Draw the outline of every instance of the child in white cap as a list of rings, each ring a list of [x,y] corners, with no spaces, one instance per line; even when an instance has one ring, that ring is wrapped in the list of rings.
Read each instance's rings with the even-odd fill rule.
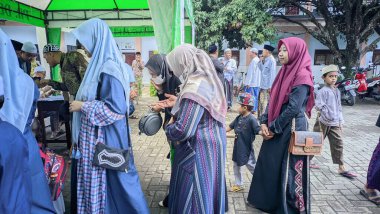
[[[343,176],[352,179],[358,175],[346,170],[344,165],[343,158],[343,147],[342,132],[343,118],[341,102],[341,95],[339,90],[334,86],[337,80],[339,68],[335,65],[330,65],[322,68],[322,77],[326,85],[318,91],[315,103],[315,107],[320,113],[320,117],[316,119],[320,120],[320,127],[324,137],[328,137],[330,145],[331,154],[333,163],[339,165],[338,173]]]

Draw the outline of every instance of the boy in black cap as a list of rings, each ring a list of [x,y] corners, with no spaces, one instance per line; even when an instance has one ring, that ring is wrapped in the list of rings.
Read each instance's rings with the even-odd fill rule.
[[[263,54],[262,53],[263,59],[261,63],[259,63],[259,68],[261,71],[261,79],[260,88],[259,103],[258,114],[259,116],[264,113],[266,107],[268,103],[270,91],[271,88],[276,75],[276,61],[273,56],[272,53],[275,48],[273,46],[269,45],[264,45]]]
[[[223,85],[224,81],[224,76],[223,72],[224,70],[224,66],[218,59],[218,47],[214,44],[213,44],[209,46],[209,55],[211,59],[216,70],[218,76],[222,83]]]

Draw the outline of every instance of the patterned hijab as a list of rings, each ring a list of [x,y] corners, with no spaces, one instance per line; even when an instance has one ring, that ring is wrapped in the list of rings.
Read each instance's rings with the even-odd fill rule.
[[[206,52],[188,44],[184,44],[177,47],[168,54],[166,58],[169,65],[175,76],[180,77],[182,76],[184,81],[181,86],[181,90],[176,103],[172,110],[172,114],[176,114],[179,110],[180,101],[185,98],[190,99],[198,103],[208,111],[214,119],[224,124],[227,110],[227,106],[223,87],[217,75],[216,71],[210,58]]]
[[[281,39],[278,44],[278,49],[280,49],[281,45],[284,44],[288,52],[288,63],[282,66],[279,72],[274,81],[271,91],[271,98],[269,102],[268,113],[268,120],[269,124],[276,119],[279,115],[283,104],[288,102],[291,91],[293,87],[301,85],[306,85],[310,86],[310,94],[308,99],[306,108],[306,112],[309,117],[311,116],[311,111],[314,105],[314,92],[313,84],[311,66],[311,58],[307,48],[306,43],[302,39],[294,37],[288,37],[290,38]]]
[[[100,76],[102,73],[106,73],[116,78],[122,85],[124,89],[125,101],[127,105],[127,109],[129,109],[129,92],[130,88],[129,83],[129,76],[128,69],[121,57],[120,52],[109,28],[105,22],[97,18],[93,18],[84,22],[75,29],[72,32],[79,41],[92,55],[81,84],[76,96],[76,100],[85,101],[91,101],[96,99],[97,88],[100,80]],[[81,124],[80,119],[81,112],[74,112],[73,125],[73,137],[74,143],[78,143],[79,132]]]
[[[0,111],[0,118],[4,121],[6,121],[13,125],[17,128],[23,133],[25,129],[29,115],[31,110],[34,97],[34,83],[30,76],[27,75],[19,66],[18,60],[16,55],[15,50],[10,40],[6,34],[0,29],[0,76],[2,77],[4,86],[4,104]]]

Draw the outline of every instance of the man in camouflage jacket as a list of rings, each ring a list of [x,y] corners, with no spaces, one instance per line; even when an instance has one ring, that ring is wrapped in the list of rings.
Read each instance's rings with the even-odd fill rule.
[[[71,52],[67,53],[60,52],[58,45],[49,44],[44,46],[43,55],[50,67],[54,67],[58,65],[60,66],[60,71],[62,79],[62,83],[51,80],[47,84],[51,86],[56,90],[67,91],[72,95],[75,96],[78,90],[85,73],[88,63],[85,58],[82,54],[76,51]]]

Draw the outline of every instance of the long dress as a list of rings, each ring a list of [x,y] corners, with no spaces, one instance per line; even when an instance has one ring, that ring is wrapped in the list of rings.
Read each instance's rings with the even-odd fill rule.
[[[280,114],[271,124],[270,129],[276,134],[271,140],[264,140],[258,158],[248,197],[248,202],[257,208],[266,212],[286,214],[289,213],[310,213],[310,196],[308,162],[307,156],[296,156],[288,153],[289,142],[291,135],[291,122],[294,117],[297,131],[304,131],[308,129],[308,122],[304,114],[309,94],[309,86],[301,85],[293,88],[289,97],[289,101],[282,106]],[[267,124],[268,120],[268,113],[266,112],[261,119],[261,124]]]
[[[370,162],[369,164],[367,176],[367,187],[371,189],[376,189],[380,191],[380,146],[380,140],[379,138],[379,142],[374,151]],[[380,127],[380,115],[379,116],[375,126]]]
[[[33,103],[28,119],[25,130],[23,134],[28,143],[29,155],[29,163],[32,180],[32,204],[31,213],[35,214],[56,213],[51,199],[51,194],[48,185],[47,179],[44,172],[43,168],[42,159],[41,159],[37,142],[33,134],[31,125],[35,116],[35,111],[37,106],[37,102],[40,95],[39,91],[36,85],[34,85],[34,98]]]
[[[7,214],[29,214],[31,211],[31,183],[30,170],[28,166],[28,146],[26,141],[21,132],[15,127],[7,122],[0,119],[0,213]]]
[[[101,74],[100,101],[96,100],[88,102],[85,102],[81,110],[83,114],[81,118],[82,123],[79,141],[79,148],[82,152],[82,157],[78,162],[78,188],[77,192],[78,202],[78,213],[108,213],[113,214],[122,213],[126,213],[130,214],[134,213],[143,214],[150,213],[141,188],[139,177],[134,162],[132,153],[131,153],[128,173],[111,170],[106,170],[100,167],[94,166],[92,164],[95,146],[97,142],[101,142],[113,148],[132,149],[131,142],[128,141],[128,128],[126,121],[125,115],[127,111],[127,105],[125,101],[124,90],[120,82],[115,78],[107,74]]]
[[[370,162],[369,164],[367,176],[367,188],[380,190],[380,140],[379,138],[379,142],[374,151]]]
[[[172,169],[170,185],[169,212],[173,214],[186,213],[200,213],[204,214],[221,213],[225,213],[225,179],[224,175],[225,165],[226,146],[225,125],[212,118],[208,111],[194,101],[187,99],[183,99],[180,105],[180,110],[176,122],[166,127],[166,133],[169,140],[176,142],[176,150]]]

